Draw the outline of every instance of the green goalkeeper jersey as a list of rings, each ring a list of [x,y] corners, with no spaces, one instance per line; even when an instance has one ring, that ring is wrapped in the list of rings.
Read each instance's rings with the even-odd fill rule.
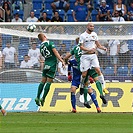
[[[44,41],[43,43],[42,41],[40,48],[40,52],[45,59],[45,65],[50,66],[54,64],[55,63],[57,63],[57,58],[53,52],[52,49],[56,47],[55,46],[53,42],[49,41]]]
[[[80,65],[80,60],[81,54],[81,50],[79,45],[76,45],[70,52],[71,55],[74,55],[76,60],[78,64],[78,68]]]

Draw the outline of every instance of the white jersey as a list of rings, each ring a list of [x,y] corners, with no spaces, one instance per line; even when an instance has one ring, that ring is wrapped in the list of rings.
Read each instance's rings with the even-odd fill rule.
[[[7,48],[9,47],[5,47],[3,50],[3,54],[5,57],[5,62],[12,63],[14,63],[15,58],[14,57],[15,53],[16,55],[16,49],[13,47]]]
[[[58,64],[58,68],[60,68],[60,72],[62,73],[62,75],[68,76],[68,65],[65,65],[65,68],[62,67],[62,62],[59,62]],[[60,73],[58,74],[61,75]]]
[[[112,20],[115,22],[125,22],[124,18],[122,17],[112,17]]]
[[[34,17],[33,18],[29,17],[26,19],[26,22],[37,22],[38,20],[38,18]]]
[[[40,51],[39,48],[34,49],[36,50],[32,49],[29,49],[28,56],[29,56],[31,61],[32,61],[33,65],[36,64],[41,64],[39,62],[41,54],[40,55]]]
[[[125,52],[129,51],[127,42],[125,41],[120,41],[120,53],[127,53]]]
[[[32,68],[33,66],[32,62],[29,60],[28,59],[28,63],[27,61],[26,63],[24,59],[21,63],[20,68]]]
[[[98,41],[98,37],[96,33],[94,32],[93,32],[90,34],[89,35],[86,31],[80,35],[79,43],[82,44],[83,44],[84,47],[91,49],[92,48],[96,48],[95,40],[96,41]],[[85,53],[87,52],[82,50],[83,55]]]
[[[110,51],[110,55],[116,55],[117,53],[117,46],[120,45],[120,41],[118,40],[110,40],[108,46],[109,44]]]

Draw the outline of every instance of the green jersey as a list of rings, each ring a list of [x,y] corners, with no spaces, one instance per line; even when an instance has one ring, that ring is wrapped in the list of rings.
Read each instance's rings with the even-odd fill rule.
[[[53,42],[49,41],[44,41],[43,43],[42,41],[40,48],[40,52],[45,59],[45,65],[50,65],[55,62],[57,62],[57,58],[53,52],[52,49],[56,47],[55,46]]]
[[[78,64],[78,68],[80,65],[80,60],[81,54],[81,50],[79,45],[76,45],[70,52],[71,55],[74,55],[76,60]]]

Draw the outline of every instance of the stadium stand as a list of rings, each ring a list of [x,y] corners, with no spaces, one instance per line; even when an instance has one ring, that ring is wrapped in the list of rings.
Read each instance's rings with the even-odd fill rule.
[[[34,9],[33,12],[34,10],[35,17],[39,18],[40,16],[40,9]]]
[[[64,23],[65,21],[65,11],[63,9],[59,9],[58,11],[59,15],[63,20]]]
[[[53,10],[51,9],[46,9],[42,11],[47,13],[47,17],[51,19],[53,15]]]
[[[126,66],[122,67],[118,67],[117,74],[119,76],[127,76],[128,74],[128,67]]]
[[[114,74],[114,67],[108,66],[104,69],[104,75],[109,76],[113,76]]]
[[[52,9],[51,6],[51,2],[52,4],[53,0],[45,0],[45,9]]]
[[[74,22],[73,15],[72,14],[73,10],[71,9],[69,9],[66,14],[66,21],[69,22]]]
[[[13,13],[14,14],[18,13],[20,18],[23,20],[24,12],[24,10],[22,10],[16,9],[18,10],[14,10]]]

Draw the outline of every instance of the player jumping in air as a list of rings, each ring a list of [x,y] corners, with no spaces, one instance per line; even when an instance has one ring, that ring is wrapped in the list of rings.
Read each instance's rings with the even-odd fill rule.
[[[79,87],[80,83],[81,74],[79,66],[80,65],[80,61],[81,51],[79,45],[77,45],[66,55],[65,59],[67,59],[73,55],[75,56],[75,59],[69,60],[68,71],[68,80],[71,81],[72,79],[71,92],[71,99],[72,109],[73,107],[72,112],[76,112],[76,100],[75,93],[77,88]],[[87,86],[90,89],[87,89],[87,93],[90,93],[88,94],[92,97],[91,98],[95,105],[98,113],[102,112],[101,111],[98,105],[98,102],[97,102],[95,94],[94,94],[92,89],[90,85],[89,87]],[[84,104],[87,108],[91,108],[91,107],[88,102],[87,99],[86,93],[85,95],[85,100]],[[73,69],[73,78],[71,78],[71,66]],[[78,43],[79,38],[76,39],[77,43]],[[89,82],[87,81],[86,81],[86,85],[89,85],[87,83]],[[85,80],[89,80],[87,79]]]
[[[104,87],[104,92],[107,93],[108,93],[108,91],[105,87],[105,83],[103,75],[101,72],[98,59],[96,53],[96,48],[102,49],[106,51],[108,50],[98,42],[98,37],[96,33],[92,31],[94,30],[94,24],[92,23],[88,23],[86,31],[80,35],[79,43],[80,45],[80,49],[82,50],[82,54],[80,60],[80,71],[82,72],[81,81],[81,88],[85,87],[84,86],[84,82],[87,74],[88,69],[92,68],[93,67],[97,73],[99,77],[99,81],[101,82],[102,86],[103,89]],[[99,97],[103,100],[105,100],[104,96],[102,95]]]
[[[42,55],[45,59],[45,63],[42,75],[42,80],[38,87],[38,91],[37,96],[35,100],[36,104],[39,106],[40,106],[40,102],[43,107],[44,103],[46,97],[48,93],[52,82],[55,77],[56,72],[57,68],[57,59],[59,59],[62,63],[63,67],[65,67],[65,64],[55,47],[54,43],[48,40],[47,40],[46,36],[42,33],[41,32],[38,36],[39,40],[42,42],[40,47],[40,51]],[[42,97],[40,100],[40,96],[43,90],[44,87],[44,92]]]

